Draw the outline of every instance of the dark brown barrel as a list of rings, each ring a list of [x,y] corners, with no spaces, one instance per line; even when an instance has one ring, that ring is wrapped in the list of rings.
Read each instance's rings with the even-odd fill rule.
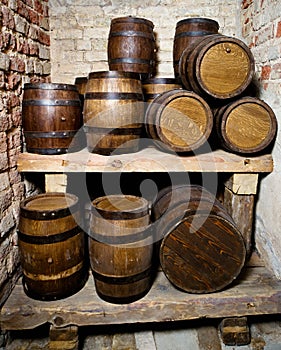
[[[146,80],[142,82],[142,86],[144,95],[144,100],[148,103],[152,102],[159,94],[169,90],[178,89],[182,88],[182,86],[179,79],[171,78],[162,78],[158,77],[160,78],[151,78]]]
[[[83,117],[84,121],[84,129],[86,133],[88,151],[105,155],[110,155],[112,152],[117,153],[125,153],[134,152],[139,149],[139,141],[143,126],[144,116],[144,106],[141,82],[138,75],[130,72],[106,71],[102,72],[93,72],[89,74],[84,103]]]
[[[53,193],[40,194],[29,198],[21,202],[20,211],[19,230],[18,234],[19,244],[19,249],[23,274],[23,281],[24,289],[27,295],[33,298],[43,300],[51,300],[60,299],[72,295],[81,289],[84,285],[88,277],[88,270],[85,258],[85,240],[84,233],[77,224],[76,220],[80,216],[78,199],[75,195],[66,193]]]
[[[112,70],[132,72],[140,74],[141,79],[146,79],[153,74],[155,63],[155,52],[156,48],[155,39],[153,31],[154,26],[152,22],[146,19],[142,18],[127,16],[129,17],[112,18],[110,29],[107,48],[109,69]]]
[[[252,154],[260,152],[266,149],[273,141],[276,135],[277,129],[277,119],[271,107],[261,99],[254,97],[243,97],[219,108],[216,112],[215,117],[215,126],[217,133],[218,140],[221,146],[227,150],[237,153],[246,154]]]
[[[81,109],[83,110],[84,99],[84,95],[86,91],[86,87],[88,79],[87,77],[76,77],[74,83],[77,88],[79,95],[79,96],[81,103]]]
[[[235,97],[241,94],[249,85],[252,81],[255,67],[253,56],[248,46],[242,41],[236,38],[218,34],[216,35],[209,35],[201,39],[194,45],[184,50],[181,56],[179,66],[179,73],[183,84],[187,89],[191,88],[194,91],[207,97],[219,99],[227,99]]]
[[[246,251],[243,238],[232,219],[225,209],[211,193],[197,185],[172,187],[159,193],[153,205],[154,224],[159,238],[163,237],[159,255],[162,268],[169,281],[183,291],[191,293],[208,293],[222,290],[233,282],[240,273],[245,263]]]
[[[209,106],[205,100],[197,94],[191,91],[187,91],[182,89],[175,89],[159,94],[148,107],[145,116],[145,126],[147,134],[155,141],[156,145],[161,148],[178,152],[190,152],[202,146],[207,140],[211,132],[213,124],[213,115]]]
[[[179,62],[182,52],[187,48],[192,46],[201,38],[207,35],[217,34],[219,29],[219,24],[217,21],[207,18],[187,18],[176,23],[176,27],[173,46],[173,59],[174,73],[177,78],[179,74]]]
[[[104,300],[116,303],[127,303],[139,299],[147,293],[151,286],[151,269],[153,249],[153,242],[150,230],[150,219],[147,200],[143,198],[129,195],[111,195],[97,198],[93,201],[93,205],[90,222],[89,252],[90,258],[90,262],[94,277],[97,292]]]
[[[49,155],[66,153],[72,150],[74,151],[80,148],[79,138],[74,137],[82,125],[82,113],[81,104],[78,91],[76,85],[64,84],[38,83],[34,84],[29,83],[24,85],[24,90],[22,107],[23,127],[27,151],[32,153],[45,154]]]

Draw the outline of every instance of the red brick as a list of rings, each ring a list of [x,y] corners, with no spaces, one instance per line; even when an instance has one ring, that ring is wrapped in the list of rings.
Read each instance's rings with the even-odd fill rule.
[[[38,41],[43,44],[49,46],[50,46],[50,38],[49,34],[45,33],[43,30],[39,30],[38,35]]]
[[[27,19],[28,19],[28,11],[27,7],[22,1],[18,0],[17,2],[18,14]]]
[[[44,8],[42,4],[39,0],[34,0],[34,8],[36,12],[40,14],[44,14]]]
[[[17,52],[20,53],[27,55],[29,54],[29,45],[27,41],[27,40],[22,39],[21,41],[20,38],[17,42]]]
[[[22,116],[20,111],[13,111],[11,116],[12,122],[14,127],[17,127],[21,125],[22,123]]]
[[[25,70],[25,64],[23,60],[17,57],[13,57],[15,58],[11,58],[10,70],[15,71],[23,73]]]
[[[276,37],[279,38],[281,37],[281,21],[279,22],[278,22],[277,26]]]
[[[8,49],[10,42],[10,38],[11,34],[9,33],[2,33],[0,36],[0,49],[3,50]]]
[[[267,65],[268,66],[264,66],[262,67],[261,76],[261,80],[268,80],[270,77],[271,70],[271,66]]]
[[[10,90],[14,90],[18,87],[21,82],[21,76],[20,76],[17,74],[10,74],[8,77],[8,87]]]
[[[33,0],[24,0],[25,4],[30,7],[33,8]]]
[[[29,9],[28,12],[28,20],[33,24],[34,24],[38,25],[39,23],[39,17],[38,13],[31,9]]]
[[[10,93],[8,99],[8,105],[10,109],[14,108],[15,107],[20,106],[20,98],[14,93]]]
[[[241,4],[241,8],[243,9],[247,9],[253,2],[253,0],[243,0]]]
[[[13,15],[11,10],[5,7],[2,7],[2,25],[5,26],[10,29],[14,29],[15,25],[15,23]]]
[[[5,75],[3,71],[0,71],[0,87],[2,90],[5,86]]]
[[[38,56],[39,54],[39,48],[38,44],[34,43],[30,43],[29,46],[29,55],[32,56]]]

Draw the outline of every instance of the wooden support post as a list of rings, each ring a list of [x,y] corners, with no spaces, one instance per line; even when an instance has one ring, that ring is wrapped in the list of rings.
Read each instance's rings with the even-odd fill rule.
[[[67,175],[65,174],[51,174],[47,173],[46,175],[45,173],[45,191],[48,192],[66,192],[67,182]]]
[[[246,246],[247,256],[249,257],[251,254],[252,238],[252,227],[253,225],[254,213],[255,195],[257,191],[258,178],[258,174],[234,174],[225,182],[224,199],[224,205],[236,224],[242,235]]]
[[[232,318],[227,318],[223,319],[219,327],[220,327],[220,331],[222,340],[224,344],[229,346],[233,346],[237,345],[237,346],[249,344],[251,339],[250,335],[250,331],[249,327],[247,323],[247,317],[234,317]]]
[[[50,328],[49,337],[50,341],[49,346],[49,350],[62,350],[60,349],[69,350],[78,350],[79,341],[78,340],[78,327],[76,326],[69,326],[61,328],[58,328],[51,324]]]

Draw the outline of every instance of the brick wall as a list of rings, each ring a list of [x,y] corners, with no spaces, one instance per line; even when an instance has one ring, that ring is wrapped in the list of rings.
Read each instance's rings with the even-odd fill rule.
[[[25,194],[25,188],[20,175],[17,171],[16,164],[17,155],[21,151],[22,145],[21,114],[21,103],[24,82],[48,81],[50,74],[50,46],[48,12],[48,2],[43,0],[1,0],[0,7],[0,96],[0,221],[0,307],[13,282],[14,275],[19,263],[16,234],[16,230],[19,214],[19,204]]]
[[[256,80],[258,85],[260,96],[263,99],[272,107],[280,124],[281,120],[281,4],[279,0],[243,0],[241,3],[241,21],[243,37],[251,48],[255,58],[256,64]],[[281,220],[280,211],[281,205],[280,176],[281,169],[280,126],[272,153],[274,161],[274,171],[261,181],[260,191],[256,211],[256,216],[255,235],[256,245],[267,265],[272,269],[279,278],[281,278],[281,243],[280,236]]]
[[[107,43],[111,19],[117,17],[130,16],[142,17],[152,21],[157,41],[158,53],[158,75],[164,77],[173,76],[172,52],[176,23],[187,17],[207,17],[218,21],[220,26],[220,33],[237,36],[240,32],[240,23],[238,19],[237,2],[230,0],[199,0],[195,2],[191,0],[163,0],[99,1],[86,0],[82,2],[74,0],[50,0],[51,51],[52,57],[52,82],[58,82],[73,83],[76,76],[87,76],[90,71],[108,70],[107,57]]]

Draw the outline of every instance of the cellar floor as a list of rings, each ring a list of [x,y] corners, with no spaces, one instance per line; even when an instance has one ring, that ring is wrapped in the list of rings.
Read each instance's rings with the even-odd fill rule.
[[[235,346],[226,346],[222,341],[218,327],[220,320],[202,320],[143,325],[117,325],[109,326],[81,327],[79,330],[79,350],[281,350],[281,316],[260,316],[258,317],[248,317],[251,335],[251,341],[249,345]],[[8,344],[0,350],[31,350],[48,349],[48,327],[42,326],[40,328],[30,331],[16,331],[10,332]]]

